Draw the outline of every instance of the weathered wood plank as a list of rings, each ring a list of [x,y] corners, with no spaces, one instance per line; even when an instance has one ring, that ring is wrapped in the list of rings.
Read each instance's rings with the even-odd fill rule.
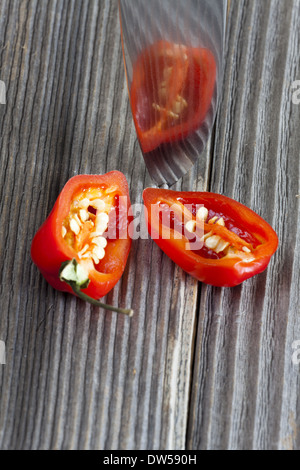
[[[292,343],[300,339],[299,322],[299,258],[297,252],[299,241],[299,200],[295,197],[299,190],[299,106],[293,105],[291,86],[300,74],[299,35],[300,1],[239,1],[231,1],[229,21],[224,91],[217,127],[210,189],[230,196],[252,208],[266,219],[277,231],[279,238],[279,248],[266,272],[246,282],[240,287],[225,290],[202,286],[191,401],[188,441],[188,448],[213,449],[299,449],[299,367],[292,362]]]
[[[291,101],[291,83],[299,78],[299,0],[232,1],[230,7],[226,66],[223,96],[214,142],[192,170],[174,189],[206,189],[211,175],[210,189],[232,196],[256,210],[272,224],[279,234],[280,247],[267,272],[237,288],[225,290],[201,286],[175,266],[149,239],[135,241],[123,279],[107,297],[108,302],[123,305],[132,304],[136,313],[132,320],[97,310],[70,296],[56,292],[46,284],[30,260],[30,243],[35,232],[47,215],[66,180],[76,173],[101,173],[118,168],[129,178],[132,202],[140,204],[143,188],[151,184],[137,142],[129,107],[123,67],[116,2],[92,0],[1,0],[0,5],[0,78],[7,86],[7,105],[0,105],[1,191],[0,231],[1,289],[0,340],[6,343],[6,365],[0,365],[0,447],[4,449],[105,449],[135,449],[228,448],[232,449],[259,448],[299,449],[299,365],[291,361],[296,341],[300,340],[299,303],[299,201],[295,196],[299,193],[299,107]],[[199,310],[192,387],[189,397],[196,309],[199,302]]]
[[[1,150],[0,277],[1,300],[0,339],[6,343],[6,365],[0,365],[0,448],[5,449],[140,449],[184,448],[188,409],[193,337],[198,288],[197,282],[182,272],[148,239],[134,241],[127,268],[121,281],[105,300],[110,303],[133,306],[136,315],[131,319],[100,311],[72,297],[55,291],[46,283],[30,260],[30,246],[34,233],[47,216],[65,182],[77,173],[102,173],[115,169],[123,170],[130,184],[132,202],[140,204],[143,188],[152,184],[146,170],[137,142],[129,107],[122,60],[117,2],[93,0],[1,0],[0,5],[0,79],[7,84],[7,105],[0,108]],[[209,170],[210,146],[193,170],[175,188],[206,189]]]

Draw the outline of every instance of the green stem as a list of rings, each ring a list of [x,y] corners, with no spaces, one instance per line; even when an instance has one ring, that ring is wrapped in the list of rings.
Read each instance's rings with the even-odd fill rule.
[[[132,317],[133,313],[133,309],[125,309],[111,306],[100,302],[84,293],[80,288],[75,285],[70,283],[69,285],[70,285],[75,294],[83,300],[89,302],[89,303],[100,307],[104,309],[112,311],[118,313],[124,314],[130,317]]]
[[[130,317],[133,315],[133,310],[114,307],[100,302],[84,293],[82,290],[83,289],[87,288],[90,282],[87,272],[84,269],[75,259],[71,260],[67,260],[61,264],[59,273],[59,277],[62,282],[66,282],[72,289],[75,294],[81,299],[104,309],[112,311],[117,313],[121,313],[126,315]]]

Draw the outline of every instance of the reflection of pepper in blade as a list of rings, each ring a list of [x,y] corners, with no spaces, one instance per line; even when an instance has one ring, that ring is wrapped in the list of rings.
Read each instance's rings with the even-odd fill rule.
[[[131,245],[131,240],[128,234],[128,213],[130,206],[128,186],[125,176],[118,171],[113,171],[104,175],[79,175],[72,178],[65,185],[47,219],[37,232],[33,240],[31,248],[31,257],[45,278],[55,289],[72,293],[91,303],[107,309],[131,315],[133,311],[120,309],[101,304],[96,300],[106,295],[120,279],[124,271]]]
[[[161,40],[151,46],[140,55],[133,67],[133,76],[130,91],[131,107],[136,128],[142,150],[146,153],[152,151],[162,143],[177,141],[186,137],[192,132],[198,129],[205,118],[210,106],[215,86],[216,76],[216,64],[214,56],[208,49],[188,47]]]

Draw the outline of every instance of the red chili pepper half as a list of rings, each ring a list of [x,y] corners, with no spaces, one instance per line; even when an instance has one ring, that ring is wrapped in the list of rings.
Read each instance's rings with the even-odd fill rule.
[[[178,265],[185,271],[200,281],[210,285],[228,287],[234,286],[263,271],[267,266],[278,245],[278,239],[276,234],[269,224],[249,208],[225,196],[206,192],[179,192],[168,190],[149,188],[143,194],[146,220],[150,235],[164,252]]]
[[[47,281],[56,289],[74,293],[85,300],[110,310],[132,315],[132,311],[120,309],[102,304],[97,300],[107,294],[116,284],[123,274],[131,246],[131,240],[128,234],[128,213],[130,206],[128,186],[125,176],[118,171],[113,171],[104,175],[81,175],[75,176],[68,181],[61,192],[49,216],[37,232],[33,240],[31,248],[31,257]]]
[[[198,129],[205,118],[211,103],[216,81],[216,64],[214,56],[208,49],[187,47],[183,45],[176,44],[161,40],[146,49],[138,58],[133,68],[133,76],[130,90],[131,108],[138,136],[142,150],[146,153],[153,150],[162,143],[175,141],[185,138],[192,132]]]

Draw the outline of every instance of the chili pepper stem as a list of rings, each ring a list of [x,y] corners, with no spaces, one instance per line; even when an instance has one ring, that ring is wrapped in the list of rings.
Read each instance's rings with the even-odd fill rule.
[[[69,284],[76,295],[83,300],[89,302],[89,303],[100,307],[104,309],[118,313],[124,314],[130,317],[132,317],[133,313],[133,309],[125,309],[112,306],[102,303],[84,293],[80,288],[75,285]]]
[[[130,317],[134,314],[132,309],[125,309],[111,306],[100,302],[84,293],[82,290],[88,287],[90,281],[86,272],[80,264],[74,259],[72,259],[62,263],[59,276],[61,281],[67,283],[72,289],[75,294],[80,298],[85,301],[102,308],[108,310],[118,313],[124,314]]]

